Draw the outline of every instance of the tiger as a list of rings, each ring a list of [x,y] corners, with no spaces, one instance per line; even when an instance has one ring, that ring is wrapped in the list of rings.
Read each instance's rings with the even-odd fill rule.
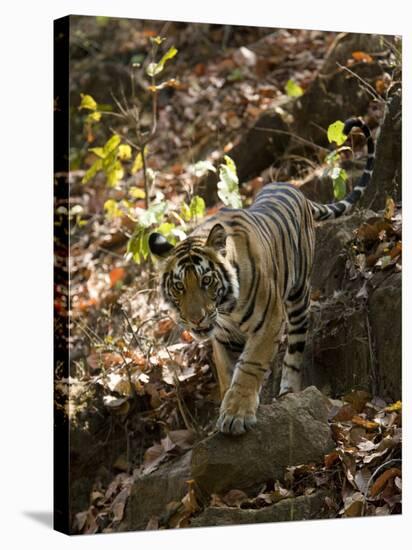
[[[344,125],[343,132],[347,137],[353,128],[359,128],[366,138],[367,160],[363,173],[343,200],[328,204],[319,204],[309,199],[292,183],[269,183],[262,187],[251,206],[244,209],[223,207],[214,215],[204,221],[184,240],[174,246],[158,231],[149,235],[149,247],[152,254],[159,259],[161,291],[166,302],[175,314],[180,325],[199,340],[210,339],[221,398],[220,408],[216,429],[225,434],[240,435],[256,426],[260,391],[267,371],[273,363],[286,325],[287,329],[287,347],[282,364],[279,396],[300,390],[302,385],[301,371],[308,327],[308,316],[310,304],[310,279],[314,257],[315,233],[315,222],[347,215],[363,195],[372,175],[375,153],[374,142],[369,128],[361,118],[349,118]]]

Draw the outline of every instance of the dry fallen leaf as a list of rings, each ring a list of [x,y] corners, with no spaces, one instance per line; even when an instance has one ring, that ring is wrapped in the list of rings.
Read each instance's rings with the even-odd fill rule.
[[[363,410],[366,404],[369,400],[371,396],[368,392],[361,390],[354,390],[344,396],[343,400],[352,405],[356,412],[357,413],[361,413]]]
[[[387,470],[380,475],[373,484],[371,488],[370,493],[372,497],[376,497],[384,488],[388,481],[396,476],[401,477],[401,469],[394,467]]]
[[[355,424],[365,428],[366,430],[370,431],[375,430],[379,428],[379,424],[377,422],[371,421],[368,420],[360,416],[356,415],[352,418],[352,422]]]
[[[115,498],[112,504],[113,521],[120,522],[123,518],[125,506],[130,492],[130,488],[125,486]]]
[[[339,453],[335,450],[329,453],[330,454],[325,455],[324,459],[324,463],[326,468],[330,468],[333,465],[339,460]]]
[[[124,277],[125,277],[126,273],[125,269],[122,267],[118,267],[113,269],[112,269],[109,274],[110,280],[110,286],[113,287],[119,282],[123,281]]]
[[[373,62],[373,58],[367,53],[362,51],[355,51],[351,53],[354,60],[360,62],[369,63]]]
[[[344,404],[335,415],[333,418],[333,421],[340,422],[350,421],[354,416],[357,412],[351,404]]]
[[[344,508],[340,512],[343,516],[348,517],[358,517],[362,515],[362,511],[364,504],[365,499],[361,492],[355,492],[347,498],[344,503]]]
[[[402,402],[400,401],[398,401],[385,407],[385,412],[392,412],[401,411],[402,409]]]

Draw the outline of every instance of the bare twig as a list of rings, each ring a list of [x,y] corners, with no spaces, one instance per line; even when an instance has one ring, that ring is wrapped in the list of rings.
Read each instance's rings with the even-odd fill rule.
[[[283,130],[266,128],[262,127],[255,126],[253,129],[261,131],[263,131],[271,133],[276,133],[286,135],[288,135],[293,138],[313,148],[321,150],[325,152],[329,152],[329,149],[326,148],[316,144],[291,132]]]
[[[375,99],[382,103],[385,103],[385,101],[376,91],[370,84],[357,74],[353,71],[347,67],[342,65],[338,62],[336,62],[338,67],[342,70],[346,71],[347,72],[360,81],[366,89],[364,90],[366,91]]]
[[[139,349],[143,352],[142,346],[141,346],[140,342],[135,333],[132,325],[127,314],[124,309],[121,309],[122,313],[125,318],[131,332],[134,340]]]

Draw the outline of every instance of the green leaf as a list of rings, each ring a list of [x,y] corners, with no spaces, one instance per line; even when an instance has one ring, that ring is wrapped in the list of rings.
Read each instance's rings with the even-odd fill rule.
[[[158,65],[161,65],[162,67],[163,68],[166,62],[174,57],[178,52],[178,51],[175,46],[172,46],[163,56],[159,62]]]
[[[83,109],[87,109],[93,111],[97,110],[97,103],[91,95],[80,93],[81,98],[81,102],[79,106],[79,110]]]
[[[142,152],[138,152],[136,156],[132,166],[131,169],[131,173],[134,174],[136,173],[143,168],[143,161]],[[144,146],[144,155],[146,156],[148,152],[148,146]]]
[[[100,112],[96,111],[92,112],[86,117],[86,122],[96,122],[100,121],[102,115]]]
[[[165,201],[161,201],[161,202],[151,205],[150,208],[139,215],[139,226],[147,228],[154,224],[161,223],[163,219],[164,214],[167,208],[167,204]]]
[[[237,193],[231,192],[233,193],[229,193],[225,190],[221,189],[219,189],[217,193],[219,197],[226,206],[230,206],[232,208],[242,208],[242,203],[240,195]]]
[[[341,200],[345,197],[346,193],[346,184],[344,180],[340,178],[333,180],[333,188],[334,196],[337,201]]]
[[[227,166],[230,170],[232,172],[236,175],[236,179],[237,177],[237,173],[236,166],[233,160],[227,155],[225,155],[224,158],[225,161]]]
[[[142,154],[140,151],[136,156],[132,166],[131,169],[131,174],[134,174],[141,170],[143,166],[143,161]]]
[[[120,162],[118,161],[113,162],[110,167],[106,170],[107,182],[110,187],[116,187],[119,181],[123,178],[124,174],[124,170]]]
[[[325,161],[327,165],[333,167],[339,160],[339,154],[337,150],[334,150],[330,152],[325,156]]]
[[[334,196],[336,200],[342,200],[345,196],[347,192],[346,182],[348,178],[347,172],[343,169],[337,166],[332,169],[331,173],[331,177],[333,182],[333,186]]]
[[[235,164],[231,158],[227,155],[224,157],[226,164],[220,164],[219,169],[219,180],[217,184],[218,190],[218,195],[224,204],[233,208],[242,208],[242,203],[239,191],[239,182]]]
[[[184,201],[181,206],[181,208],[180,212],[181,216],[185,222],[189,222],[191,220],[192,216],[191,210],[189,206]]]
[[[149,244],[148,246],[149,233],[146,228],[138,227],[135,232],[129,240],[127,246],[127,253],[132,255],[133,260],[137,263],[140,263],[141,259],[146,259],[149,254]]]
[[[192,197],[189,208],[190,209],[191,217],[203,217],[204,215],[205,209],[206,207],[204,199],[201,197],[196,195]]]
[[[179,227],[176,227],[172,229],[171,232],[173,235],[174,236],[181,241],[185,239],[187,236],[185,232]]]
[[[80,205],[75,205],[70,209],[69,214],[69,216],[73,216],[81,214],[84,212],[84,208]]]
[[[163,71],[165,63],[176,55],[178,51],[173,45],[163,56],[158,63],[153,62],[148,65],[146,72],[148,76],[153,77]]]
[[[131,158],[132,152],[131,146],[127,144],[120,144],[118,150],[118,158],[121,160],[128,160]]]
[[[231,71],[227,77],[227,79],[229,82],[233,82],[243,80],[245,77],[243,72],[241,68],[237,67]]]
[[[343,132],[344,124],[342,121],[338,120],[328,126],[327,136],[330,143],[335,142],[339,146],[343,144],[346,141],[347,137]]]
[[[198,161],[195,165],[193,165],[192,169],[196,177],[201,177],[209,171],[216,172],[216,169],[214,165],[210,161],[206,160],[202,161]]]
[[[113,220],[115,218],[123,216],[123,211],[119,208],[118,204],[115,200],[111,199],[108,200],[104,202],[104,209],[108,218]]]
[[[303,90],[296,82],[291,79],[289,79],[286,84],[285,87],[286,94],[290,97],[299,97],[303,95]]]
[[[82,185],[90,181],[96,174],[98,172],[103,168],[102,164],[103,164],[101,159],[97,159],[92,165],[86,172],[84,176],[81,181]]]
[[[203,217],[205,211],[206,205],[205,207],[205,202],[202,197],[195,195],[197,196],[193,196],[189,205],[184,202],[181,205],[180,214],[184,221],[188,222],[194,218]]]
[[[138,187],[134,186],[131,186],[129,190],[129,194],[132,198],[137,199],[144,199],[146,195],[144,190]]]
[[[150,38],[151,42],[157,45],[161,45],[166,39],[165,37],[162,37],[158,35],[158,36]]]
[[[93,153],[97,156],[102,159],[106,157],[105,156],[104,149],[101,147],[93,147],[95,148],[90,148],[89,151]]]
[[[175,228],[175,224],[167,222],[164,222],[157,227],[157,231],[166,237],[170,235],[171,231]]]
[[[121,137],[117,134],[113,134],[113,135],[105,144],[103,148],[105,158],[106,157],[107,157],[109,153],[115,150],[119,145],[121,141]]]
[[[152,77],[161,72],[162,70],[163,69],[158,70],[158,64],[154,62],[151,62],[147,67],[146,72],[148,75],[148,76]]]

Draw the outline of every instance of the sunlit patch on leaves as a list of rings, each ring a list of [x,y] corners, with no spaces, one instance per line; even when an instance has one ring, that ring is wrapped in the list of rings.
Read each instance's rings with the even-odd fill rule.
[[[340,154],[344,151],[348,151],[352,150],[348,147],[343,146],[338,148],[337,150],[332,151],[326,155],[325,160],[327,167],[325,171],[325,175],[329,176],[332,180],[334,196],[335,200],[342,200],[347,193],[347,185],[348,175],[345,169],[344,169],[339,166],[340,158]],[[340,141],[339,135],[339,131],[332,131],[330,135]],[[333,126],[332,124],[329,129]]]
[[[81,101],[79,106],[79,110],[84,109],[95,111],[97,108],[97,103],[91,95],[81,93],[80,95],[81,97]]]
[[[345,196],[347,192],[346,183],[348,176],[346,171],[342,168],[338,167],[334,167],[330,174],[331,180],[332,178],[334,196],[336,200],[342,200]]]
[[[162,37],[158,35],[154,37],[150,37],[150,40],[153,44],[160,45],[167,39],[164,37]]]
[[[86,122],[96,122],[100,121],[102,115],[100,112],[96,111],[91,113],[86,117]]]
[[[402,402],[400,401],[398,401],[388,406],[383,409],[387,412],[397,412],[402,410]]]
[[[104,210],[108,218],[108,219],[112,220],[116,218],[120,217],[124,215],[124,213],[119,207],[118,202],[112,199],[109,199],[105,201],[104,206]]]
[[[242,202],[239,190],[239,182],[235,164],[229,156],[225,155],[224,158],[226,164],[220,164],[219,169],[219,180],[217,184],[219,197],[224,204],[233,208],[242,208]]]
[[[330,143],[335,142],[339,148],[342,144],[347,140],[347,135],[343,133],[344,125],[343,121],[338,120],[333,123],[329,125],[327,132],[327,136]]]
[[[119,160],[128,160],[131,158],[132,152],[131,146],[127,144],[120,144],[119,147],[118,152],[118,156]]]
[[[95,154],[98,158],[86,172],[82,180],[82,183],[88,183],[99,171],[103,171],[105,173],[107,182],[110,187],[116,187],[119,182],[124,176],[124,169],[120,161],[130,158],[131,154],[131,147],[128,145],[122,145],[120,136],[114,133],[108,140],[103,147],[94,147],[89,149],[89,151]]]
[[[191,170],[195,175],[195,176],[200,178],[201,177],[205,175],[208,171],[216,172],[216,169],[212,162],[211,162],[207,160],[202,160],[204,161],[199,161],[195,164],[191,166]]]
[[[190,204],[182,203],[181,208],[180,214],[184,221],[186,222],[203,217],[205,212],[205,208],[206,208],[204,199],[202,197],[195,195],[191,200]]]
[[[299,97],[303,95],[303,90],[294,80],[290,79],[286,82],[285,88],[286,94],[290,97]]]
[[[176,55],[178,51],[173,45],[162,57],[159,62],[153,62],[148,65],[146,72],[148,76],[153,77],[159,74],[163,71],[165,63]]]
[[[144,199],[146,195],[144,190],[138,187],[134,186],[133,186],[129,188],[128,192],[131,198],[132,197],[134,199]]]
[[[141,151],[136,154],[136,155],[131,168],[131,174],[135,174],[143,168],[143,158],[142,153]],[[143,154],[146,156],[148,152],[148,146],[145,146]]]
[[[142,260],[147,258],[149,254],[148,240],[151,232],[157,231],[164,235],[167,240],[173,244],[185,238],[186,234],[182,228],[177,226],[173,223],[165,220],[165,215],[169,207],[168,203],[164,200],[151,204],[147,210],[143,210],[139,215],[137,224],[132,236],[128,241],[126,255],[130,255],[136,263],[140,263]]]

